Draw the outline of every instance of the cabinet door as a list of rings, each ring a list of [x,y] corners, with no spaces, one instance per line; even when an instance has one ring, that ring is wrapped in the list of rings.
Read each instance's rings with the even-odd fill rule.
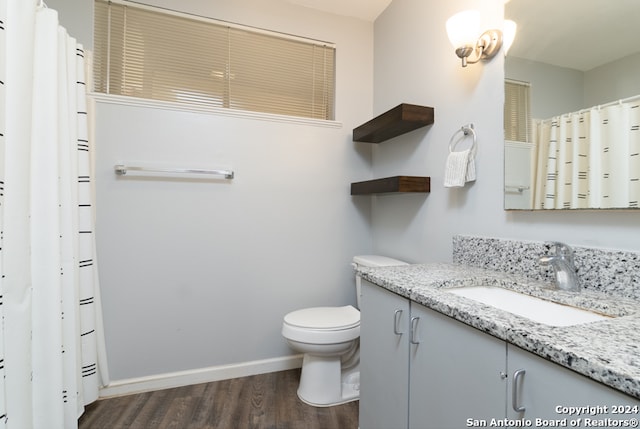
[[[360,347],[360,370],[361,386],[359,419],[361,429],[407,429],[408,413],[408,379],[409,373],[408,342],[409,300],[363,280],[362,285]]]
[[[507,384],[504,378],[506,371],[506,343],[503,341],[418,304],[412,303],[411,309],[414,342],[419,343],[410,345],[410,405],[409,409],[411,429],[435,428],[439,429],[472,427],[481,425],[483,421],[489,422],[493,419],[503,419],[507,413],[505,409]]]
[[[532,427],[541,427],[547,422],[565,424],[569,427],[610,427],[612,424],[597,424],[602,420],[611,419],[616,420],[637,418],[640,405],[640,400],[625,394],[510,344],[507,359],[509,375],[508,408],[508,418],[532,420]],[[581,415],[570,415],[568,407],[590,407],[583,410]],[[524,371],[515,380],[513,375],[517,371]],[[514,408],[523,407],[524,411],[516,412]]]

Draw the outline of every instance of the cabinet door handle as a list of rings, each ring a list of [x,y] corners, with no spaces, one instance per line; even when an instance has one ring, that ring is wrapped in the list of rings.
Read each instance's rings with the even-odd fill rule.
[[[417,336],[417,329],[420,318],[421,317],[414,317],[412,318],[411,319],[411,323],[410,338],[409,340],[411,344],[415,344],[416,345],[420,343],[419,340],[416,340]]]
[[[394,313],[394,334],[397,335],[401,335],[404,333],[399,330],[401,315],[402,317],[403,310],[397,309]]]
[[[519,401],[518,388],[520,384],[520,379],[524,376],[526,371],[524,369],[520,369],[515,371],[513,376],[512,391],[512,407],[515,412],[520,413],[525,411],[525,406],[518,406]]]

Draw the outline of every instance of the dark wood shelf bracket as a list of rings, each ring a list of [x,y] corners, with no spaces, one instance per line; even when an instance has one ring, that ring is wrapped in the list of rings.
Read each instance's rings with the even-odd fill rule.
[[[359,142],[378,143],[385,141],[400,135],[434,123],[434,108],[403,103],[358,127],[353,130],[353,141]]]
[[[351,195],[366,195],[375,194],[398,193],[426,193],[430,192],[430,177],[408,176],[395,176],[386,178],[370,180],[351,184]]]

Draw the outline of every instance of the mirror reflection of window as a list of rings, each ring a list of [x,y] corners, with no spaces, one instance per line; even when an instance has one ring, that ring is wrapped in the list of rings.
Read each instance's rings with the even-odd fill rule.
[[[504,121],[505,137],[506,140],[522,142],[531,142],[531,131],[530,94],[531,84],[528,82],[509,80],[505,80],[505,87]]]
[[[534,205],[533,197],[534,193],[536,153],[532,135],[530,104],[530,83],[521,81],[507,80],[505,86],[504,121],[505,143],[505,168],[505,207],[517,209],[529,209]]]

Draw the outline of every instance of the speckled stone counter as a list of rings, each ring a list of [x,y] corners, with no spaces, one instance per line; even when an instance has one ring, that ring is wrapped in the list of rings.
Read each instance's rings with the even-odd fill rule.
[[[538,241],[526,241],[459,235],[453,236],[453,262],[458,264],[488,269],[502,272],[522,275],[532,279],[551,282],[553,276],[551,270],[540,265],[538,257],[549,252],[549,243]],[[574,258],[581,287],[585,289],[603,292],[613,296],[633,298],[640,301],[640,253],[636,252],[598,248],[591,248],[579,246],[572,246],[575,254]]]
[[[587,289],[579,293],[561,291],[550,288],[550,282],[530,278],[522,275],[459,264],[432,263],[390,267],[368,268],[359,267],[358,271],[364,279],[416,302],[577,372],[640,399],[640,300]],[[609,319],[577,325],[560,327],[542,324],[476,301],[449,293],[447,289],[466,286],[496,286],[514,290],[545,299],[595,311],[613,317]]]

